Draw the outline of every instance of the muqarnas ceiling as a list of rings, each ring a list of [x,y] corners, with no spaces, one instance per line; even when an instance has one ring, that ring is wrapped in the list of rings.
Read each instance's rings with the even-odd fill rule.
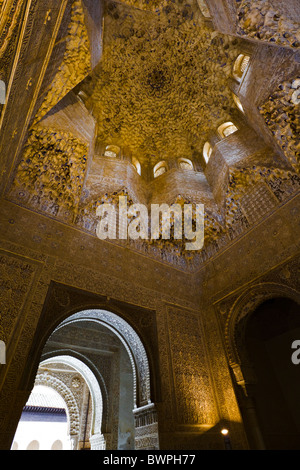
[[[234,61],[237,55],[236,40],[216,33],[202,19],[197,5],[172,2],[156,2],[158,7],[155,11],[145,11],[114,3],[109,3],[106,10],[104,26],[104,45],[102,59],[89,80],[81,85],[87,96],[86,105],[92,112],[97,122],[97,139],[102,144],[114,144],[126,149],[141,161],[153,164],[161,158],[191,157],[195,150],[200,152],[208,132],[215,128],[217,124],[229,119],[234,104],[227,82]],[[148,2],[132,2],[124,2],[146,8]]]

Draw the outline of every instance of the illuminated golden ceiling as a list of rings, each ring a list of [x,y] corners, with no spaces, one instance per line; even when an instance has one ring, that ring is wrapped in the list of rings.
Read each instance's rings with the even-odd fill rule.
[[[232,39],[215,33],[201,17],[199,8],[196,2],[166,1],[127,0],[121,3],[109,2],[106,9],[104,23],[104,43],[102,59],[92,75],[92,80],[81,86],[88,96],[86,104],[96,118],[98,129],[98,139],[101,144],[115,144],[128,150],[141,161],[153,164],[162,158],[191,157],[196,150],[200,153],[208,132],[216,128],[217,124],[229,119],[234,105],[226,80],[230,75],[233,63],[238,53]]]
[[[39,106],[6,197],[11,201],[94,234],[97,223],[96,208],[105,201],[114,201],[118,195],[125,194],[134,202],[150,203],[167,195],[170,202],[205,202],[205,247],[203,261],[228,242],[250,227],[253,222],[297,190],[300,181],[298,176],[278,167],[271,151],[269,160],[264,145],[250,155],[250,144],[247,142],[247,156],[232,164],[221,159],[213,159],[203,175],[200,171],[183,173],[180,169],[177,177],[157,179],[154,185],[143,167],[141,179],[129,162],[131,155],[152,168],[160,160],[170,160],[179,157],[191,158],[196,162],[210,133],[225,121],[232,120],[236,110],[228,79],[232,77],[233,64],[241,51],[238,39],[214,32],[209,20],[202,17],[196,0],[128,0],[121,2],[107,1],[104,13],[103,53],[99,63],[92,72],[92,47],[90,25],[86,20],[83,0],[75,0],[72,5],[63,54],[53,57],[56,73],[46,84],[44,93],[40,95]],[[178,266],[178,257],[185,262],[191,256],[176,243],[164,240],[156,243],[152,252],[146,243],[133,248]],[[259,108],[267,123],[269,113],[274,114],[276,138],[282,135],[282,126],[277,121],[285,112],[277,113],[278,109],[285,109],[285,95],[278,94],[270,96],[271,108],[268,103]],[[106,159],[94,149],[94,123],[89,112],[94,116],[99,146],[116,145],[122,148],[127,159]],[[294,139],[288,149],[294,159]],[[290,84],[294,97],[296,81]],[[236,141],[236,152],[242,141]],[[84,100],[87,108],[83,107],[80,100]],[[290,127],[286,132],[294,134]]]

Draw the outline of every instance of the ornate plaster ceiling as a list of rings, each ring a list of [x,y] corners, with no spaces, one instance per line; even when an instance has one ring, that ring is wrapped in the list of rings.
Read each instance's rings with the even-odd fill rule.
[[[191,158],[195,161],[210,133],[225,121],[230,121],[236,108],[228,82],[231,77],[234,62],[240,51],[240,41],[214,31],[210,22],[201,15],[196,0],[149,1],[143,0],[107,1],[104,13],[103,54],[98,64],[92,72],[90,33],[82,0],[75,0],[72,5],[62,53],[53,57],[55,67],[39,100],[35,116],[7,195],[11,201],[95,235],[97,221],[96,208],[105,202],[114,202],[119,195],[128,195],[128,201],[150,204],[152,200],[167,198],[170,203],[205,203],[205,248],[194,262],[204,261],[291,195],[299,189],[299,177],[274,160],[274,152],[254,143],[251,134],[247,134],[245,151],[239,136],[223,150],[231,153],[231,145],[245,157],[228,162],[220,155],[210,160],[204,175],[199,171],[188,171],[184,177],[179,168],[169,172],[164,186],[164,178],[149,182],[145,171],[139,176],[130,162],[130,157],[135,157],[143,164],[152,168],[160,160],[172,160],[178,157]],[[282,84],[278,93],[271,96],[259,111],[293,166],[297,166],[297,111],[293,108],[297,100],[298,80]],[[129,246],[162,260],[186,267],[193,254],[187,253],[182,244],[172,239],[159,240],[152,243],[132,242]],[[94,150],[94,126],[99,147],[113,144],[122,148],[125,158],[121,160],[105,158]],[[288,113],[292,117],[290,125],[285,125],[286,107],[286,88],[292,99]],[[249,155],[249,136],[253,149]],[[287,134],[289,142],[281,137]]]
[[[101,144],[114,144],[127,149],[142,162],[154,163],[162,158],[191,157],[196,149],[200,151],[209,131],[215,128],[217,124],[229,119],[231,108],[235,107],[227,82],[234,61],[237,55],[236,40],[215,33],[200,15],[199,7],[195,1],[178,2],[131,0],[120,3],[108,2],[104,19],[104,45],[102,58],[88,83],[81,85],[88,97],[86,103],[96,119],[98,127],[97,138]]]

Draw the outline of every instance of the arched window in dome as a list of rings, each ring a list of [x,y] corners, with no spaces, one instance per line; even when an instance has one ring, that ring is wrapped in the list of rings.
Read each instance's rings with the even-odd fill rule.
[[[204,17],[209,18],[211,17],[210,12],[207,5],[205,0],[198,0],[198,3],[200,10]]]
[[[133,157],[132,159],[132,163],[134,166],[138,174],[141,175],[141,165],[137,158]]]
[[[231,122],[229,121],[224,123],[218,127],[218,132],[222,139],[232,134],[238,130],[238,128]]]
[[[120,148],[116,146],[112,145],[106,146],[104,156],[112,158],[116,158],[119,154],[120,152]]]
[[[192,170],[194,169],[192,161],[188,159],[184,158],[180,158],[178,161],[179,168],[186,170]]]
[[[240,81],[248,65],[250,60],[250,56],[243,54],[239,54],[236,60],[235,61],[233,68],[233,76],[239,81]]]
[[[156,178],[161,175],[167,172],[167,167],[165,162],[163,161],[162,161],[155,165],[155,166],[153,170],[154,176],[154,178]]]
[[[236,105],[239,110],[244,113],[244,110],[241,102],[238,96],[233,93],[233,98]]]
[[[208,160],[209,161],[212,151],[212,147],[210,143],[208,142],[207,141],[204,145],[203,150],[203,156],[207,164]]]

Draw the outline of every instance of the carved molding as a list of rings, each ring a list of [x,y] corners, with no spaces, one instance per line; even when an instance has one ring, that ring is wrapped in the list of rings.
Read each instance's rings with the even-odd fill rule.
[[[286,297],[292,299],[300,305],[300,292],[286,285],[280,284],[273,282],[266,282],[260,284],[254,285],[244,290],[234,302],[227,317],[224,331],[227,354],[229,362],[234,371],[240,371],[240,367],[243,362],[243,358],[245,357],[246,365],[247,367],[247,355],[243,353],[245,341],[238,333],[238,327],[242,320],[253,313],[260,304],[269,299],[279,297]]]
[[[58,329],[68,324],[86,319],[93,321],[98,321],[108,328],[112,329],[122,342],[126,349],[129,355],[133,371],[134,385],[134,400],[135,406],[147,404],[151,402],[150,371],[147,355],[144,347],[139,337],[135,331],[125,320],[111,312],[103,310],[98,310],[86,310],[72,315],[59,326]]]

